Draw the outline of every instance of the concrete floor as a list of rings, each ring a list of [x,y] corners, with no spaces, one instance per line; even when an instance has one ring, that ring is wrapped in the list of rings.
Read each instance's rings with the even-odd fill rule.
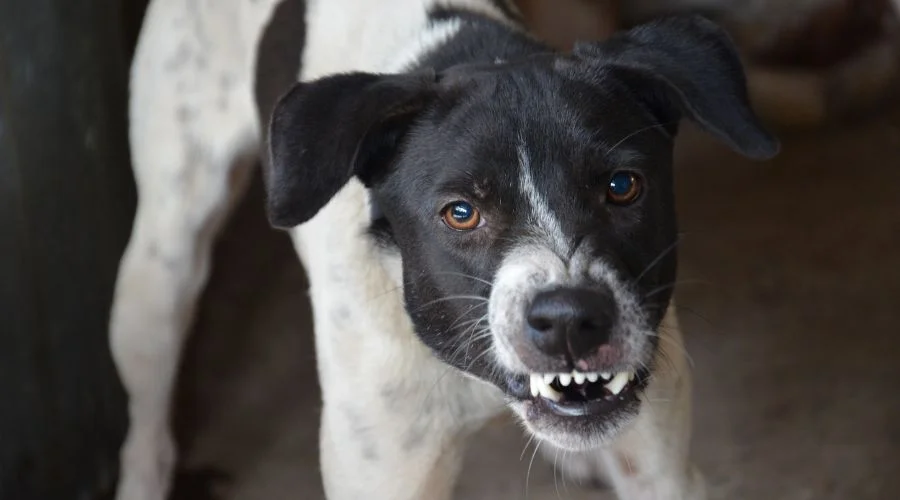
[[[695,457],[707,476],[712,499],[819,500],[883,500],[900,498],[900,333],[900,113],[879,121],[842,130],[786,139],[780,158],[761,165],[742,160],[689,129],[678,148],[680,218],[685,237],[681,249],[681,286],[677,293],[690,351],[696,364]],[[226,500],[314,499],[323,497],[317,465],[318,392],[302,274],[284,235],[266,229],[257,185],[236,216],[218,248],[216,266],[186,361],[177,419],[187,459],[174,497],[200,500],[210,485]],[[524,441],[516,425],[502,425],[486,430],[471,448],[459,494],[460,499],[524,499],[530,450],[521,461]],[[555,476],[551,466],[538,457],[528,479],[530,499],[608,499],[608,494],[586,491]]]

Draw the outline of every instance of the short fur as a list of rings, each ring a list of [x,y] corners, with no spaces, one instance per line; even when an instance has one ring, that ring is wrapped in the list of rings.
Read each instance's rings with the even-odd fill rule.
[[[167,418],[177,362],[197,298],[207,277],[212,239],[244,186],[250,162],[263,144],[269,215],[273,225],[288,228],[309,277],[323,405],[320,446],[325,491],[330,499],[449,499],[460,464],[463,438],[508,406],[549,449],[568,449],[565,467],[585,479],[605,478],[624,499],[703,499],[703,481],[689,461],[690,378],[671,298],[676,266],[672,150],[680,119],[689,118],[742,154],[763,159],[776,153],[778,144],[763,130],[748,105],[743,73],[730,40],[718,27],[698,17],[673,18],[642,26],[604,43],[583,44],[570,54],[557,54],[524,32],[512,3],[501,0],[311,0],[205,1],[154,0],[148,12],[132,74],[131,136],[140,201],[134,232],[121,266],[111,324],[113,354],[130,398],[131,427],[124,449],[118,500],[164,500],[175,455]],[[587,406],[556,406],[528,392],[530,373],[633,371],[638,374],[628,395]],[[479,209],[484,223],[469,232],[453,231],[442,222],[442,208],[462,199]],[[605,194],[612,173],[625,170],[642,180],[642,194],[626,207],[613,204]],[[666,405],[642,405],[644,399],[671,401]],[[300,73],[290,89],[291,71]]]

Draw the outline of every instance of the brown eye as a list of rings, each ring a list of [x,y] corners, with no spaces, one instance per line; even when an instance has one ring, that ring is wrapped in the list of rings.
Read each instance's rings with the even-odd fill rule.
[[[445,206],[441,211],[442,218],[445,224],[452,229],[459,231],[467,231],[472,230],[478,227],[481,221],[480,213],[477,209],[467,202],[463,201],[456,201]]]
[[[641,193],[641,178],[632,172],[620,171],[613,174],[610,178],[607,191],[607,200],[613,204],[624,205],[634,202]]]

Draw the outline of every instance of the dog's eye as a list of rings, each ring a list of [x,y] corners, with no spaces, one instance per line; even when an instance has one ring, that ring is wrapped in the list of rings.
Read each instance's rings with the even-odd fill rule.
[[[641,192],[641,178],[632,172],[624,171],[620,171],[613,174],[610,178],[607,191],[607,200],[612,203],[620,205],[628,204],[633,202],[637,199]]]
[[[469,203],[464,201],[456,201],[449,204],[443,208],[441,213],[444,223],[452,229],[459,231],[465,231],[472,230],[478,227],[481,221],[481,217],[479,211]]]

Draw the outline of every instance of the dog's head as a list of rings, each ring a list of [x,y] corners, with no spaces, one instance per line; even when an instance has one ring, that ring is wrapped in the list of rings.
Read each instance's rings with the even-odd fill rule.
[[[743,154],[760,159],[774,155],[778,147],[750,110],[742,67],[728,37],[710,21],[692,17],[667,19],[633,29],[606,42],[580,45],[570,54],[540,54],[524,60],[403,75],[343,74],[297,85],[277,105],[270,128],[271,164],[268,174],[269,214],[275,226],[295,226],[313,217],[353,176],[365,183],[378,210],[371,231],[402,259],[405,305],[421,340],[446,362],[498,386],[514,399],[528,426],[539,435],[569,449],[596,443],[637,412],[640,390],[648,381],[658,343],[657,330],[669,304],[676,268],[676,224],[673,194],[672,151],[678,121],[686,117]]]

